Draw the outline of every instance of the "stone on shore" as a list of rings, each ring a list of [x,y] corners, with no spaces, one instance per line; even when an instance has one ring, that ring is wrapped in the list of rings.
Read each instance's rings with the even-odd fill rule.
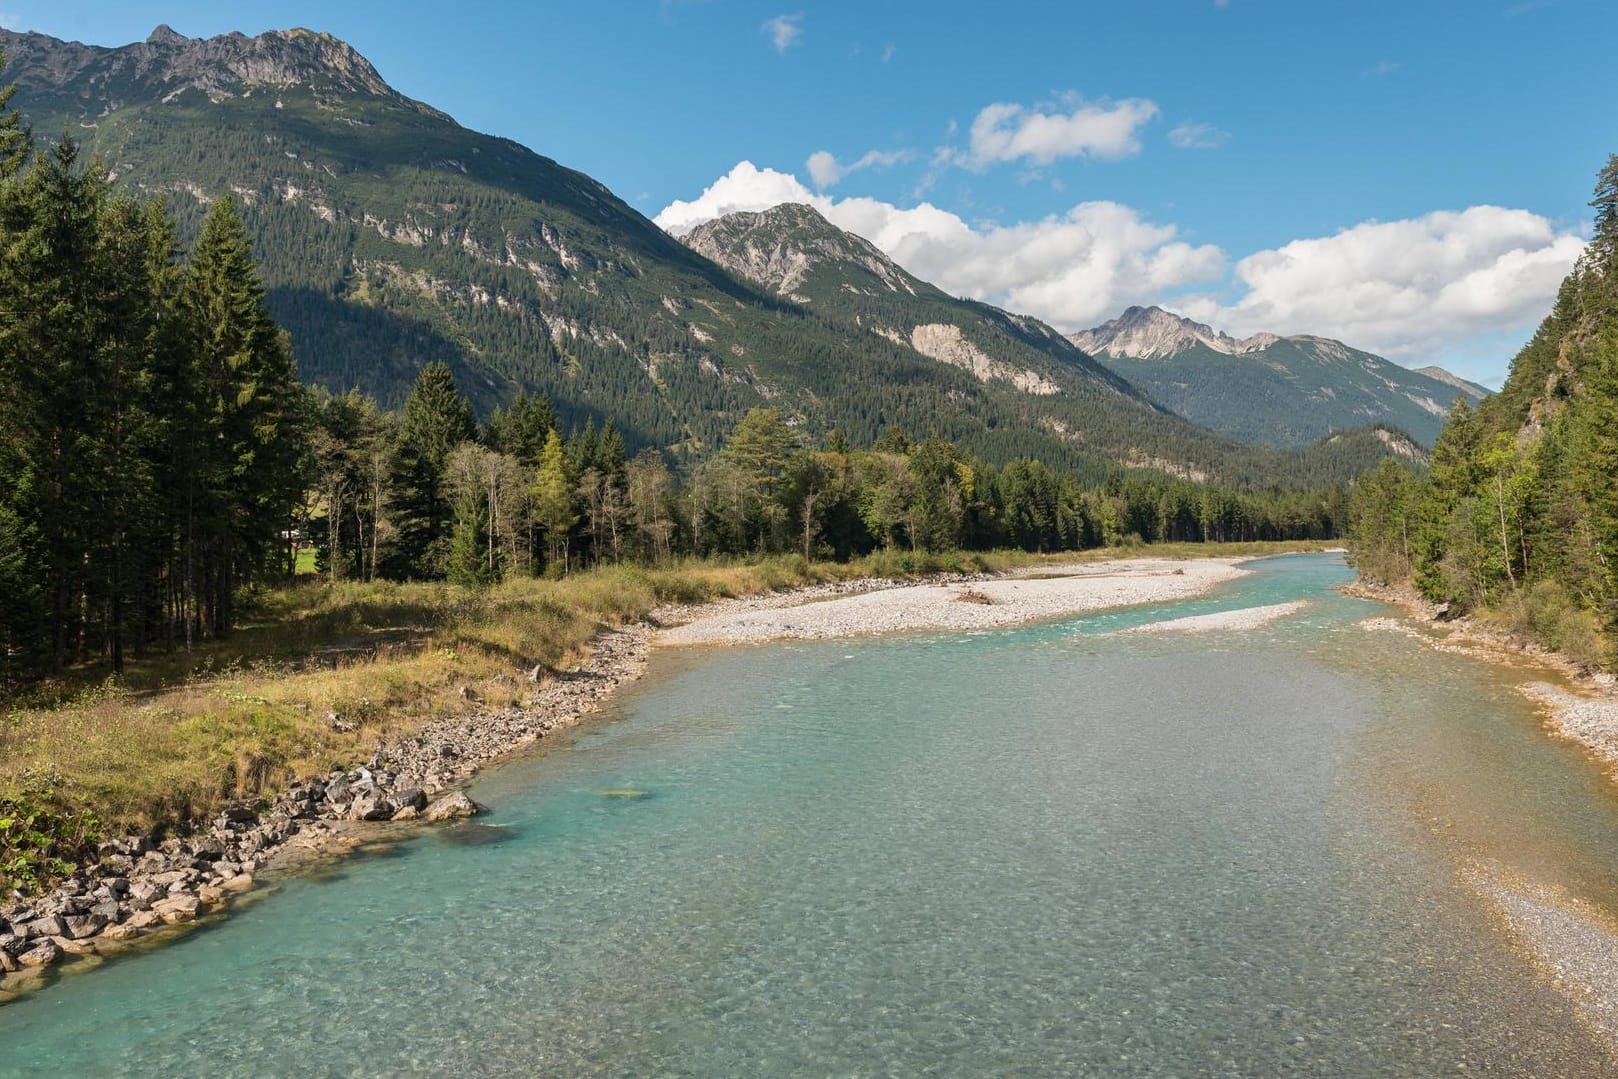
[[[44,967],[55,963],[62,957],[63,951],[52,939],[45,939],[33,947],[17,956],[18,963],[25,967]]]
[[[185,894],[171,896],[153,904],[152,912],[158,915],[165,924],[174,925],[192,920],[197,916],[200,906],[200,901],[197,896]]]
[[[468,818],[484,812],[484,808],[463,793],[456,791],[428,805],[423,818],[429,822],[440,822]]]

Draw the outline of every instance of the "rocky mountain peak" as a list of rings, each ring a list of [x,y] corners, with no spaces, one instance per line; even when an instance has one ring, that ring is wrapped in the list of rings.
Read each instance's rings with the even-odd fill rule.
[[[887,291],[915,293],[920,283],[866,239],[836,227],[809,204],[785,203],[757,212],[737,211],[697,226],[681,238],[687,246],[738,275],[763,286],[780,295],[806,302],[796,291],[816,269],[828,266],[854,267],[876,277]]]
[[[190,90],[200,91],[215,101],[265,87],[278,90],[302,85],[319,94],[343,93],[381,96],[424,112],[443,115],[401,95],[387,84],[371,63],[348,44],[327,33],[300,28],[270,31],[252,37],[236,32],[209,38],[189,38],[163,23],[142,42],[113,49],[61,41],[38,34],[16,34],[0,30],[0,47],[8,54],[7,80],[74,86],[79,97],[88,99],[102,94],[125,101],[134,93],[154,93],[167,102]]]
[[[190,39],[174,30],[167,24],[159,24],[146,39],[146,44],[156,46],[167,46],[182,45],[187,43]]]
[[[1226,355],[1247,351],[1248,342],[1237,340],[1208,326],[1172,313],[1156,306],[1147,307],[1131,306],[1118,317],[1094,328],[1072,335],[1069,340],[1088,353],[1140,359],[1175,355],[1198,343]],[[1260,335],[1269,338],[1266,343],[1275,341],[1274,335]]]

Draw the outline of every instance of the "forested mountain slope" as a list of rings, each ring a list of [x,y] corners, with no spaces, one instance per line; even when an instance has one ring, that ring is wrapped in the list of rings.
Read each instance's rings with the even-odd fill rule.
[[[915,326],[867,326],[853,294],[842,306],[750,284],[669,236],[594,180],[507,140],[467,131],[441,112],[395,92],[362,56],[332,36],[303,30],[193,40],[162,27],[144,42],[111,50],[0,30],[17,107],[42,138],[68,133],[101,158],[120,185],[169,198],[184,235],[194,235],[208,206],[224,195],[238,200],[261,262],[272,315],[290,331],[302,378],[338,390],[355,387],[397,407],[425,364],[442,359],[482,414],[526,388],[546,393],[566,426],[610,417],[631,445],[661,445],[696,456],[710,451],[748,408],[769,403],[810,433],[840,428],[855,445],[868,445],[890,426],[943,436],[993,462],[1031,455],[1094,480],[1121,463],[1244,485],[1329,483],[1378,458],[1383,446],[1369,434],[1319,454],[1257,455],[1158,410],[1035,322],[956,302],[910,279],[907,285],[954,313],[920,312]],[[963,351],[1013,375],[981,377]]]
[[[1613,634],[1618,628],[1618,302],[1618,155],[1600,173],[1595,198],[1595,237],[1560,289],[1553,311],[1514,359],[1502,390],[1476,407],[1456,409],[1434,447],[1431,474],[1418,481],[1392,465],[1382,466],[1362,483],[1355,499],[1351,540],[1361,573],[1378,581],[1411,578],[1423,595],[1456,611],[1492,609],[1517,630],[1592,667],[1611,664]]]
[[[1240,340],[1157,307],[1130,307],[1117,319],[1071,337],[1072,342],[1182,416],[1233,439],[1278,446],[1306,446],[1333,430],[1379,423],[1405,430],[1427,447],[1432,444],[1452,403],[1459,394],[1479,401],[1488,391],[1438,368],[1414,371],[1332,339],[1306,335],[1282,336],[1264,333]]]

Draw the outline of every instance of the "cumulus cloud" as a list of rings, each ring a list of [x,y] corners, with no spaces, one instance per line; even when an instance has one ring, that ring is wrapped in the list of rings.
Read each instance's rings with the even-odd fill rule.
[[[815,186],[821,190],[834,186],[852,173],[870,168],[884,168],[910,160],[914,155],[909,150],[886,151],[872,150],[851,163],[843,164],[830,152],[822,150],[811,154],[805,165]]]
[[[803,13],[778,15],[767,20],[761,25],[761,30],[770,40],[773,48],[780,53],[784,53],[801,39],[802,32]]]
[[[867,238],[909,271],[953,294],[982,300],[1046,319],[1063,330],[1077,330],[1103,320],[1131,303],[1152,302],[1167,293],[1220,279],[1226,268],[1225,255],[1213,245],[1193,246],[1178,239],[1175,227],[1147,222],[1132,208],[1113,202],[1084,202],[1064,213],[1025,223],[975,225],[926,201],[908,209],[868,197],[836,199],[812,191],[792,175],[742,162],[693,200],[673,202],[654,220],[676,236],[705,221],[738,210],[760,211],[787,201],[812,205],[837,226]]]
[[[1484,205],[1396,221],[1363,223],[1328,237],[1299,240],[1243,258],[1234,267],[1238,298],[1228,303],[1211,296],[1195,297],[1179,305],[1187,314],[1238,334],[1266,331],[1326,335],[1396,359],[1416,360],[1439,355],[1468,337],[1531,328],[1549,309],[1559,284],[1584,248],[1582,238],[1529,211]]]
[[[994,103],[980,110],[969,129],[970,146],[961,163],[980,168],[994,163],[1022,160],[1045,166],[1061,158],[1086,157],[1113,159],[1131,156],[1140,151],[1139,129],[1159,115],[1159,107],[1151,100],[1136,98],[1113,101],[1088,102],[1076,95],[1068,95],[1059,104],[1028,107],[1011,103]]]
[[[1182,149],[1215,149],[1225,144],[1230,138],[1229,133],[1209,123],[1188,121],[1180,123],[1168,132],[1168,139],[1175,146]]]

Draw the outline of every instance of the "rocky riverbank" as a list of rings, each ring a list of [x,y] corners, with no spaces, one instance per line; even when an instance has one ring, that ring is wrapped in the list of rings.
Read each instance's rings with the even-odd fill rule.
[[[408,740],[379,747],[366,764],[302,780],[263,804],[234,804],[186,835],[132,836],[101,843],[95,858],[45,895],[0,901],[0,1002],[38,982],[45,971],[73,958],[106,956],[139,940],[221,911],[252,888],[259,874],[300,853],[331,854],[353,847],[365,822],[373,822],[371,835],[388,822],[443,822],[476,815],[483,809],[454,787],[488,764],[592,713],[619,686],[640,676],[653,627],[643,624],[603,633],[596,641],[589,661],[540,685],[523,706],[432,723]]]
[[[1611,776],[1618,782],[1618,685],[1611,674],[1584,672],[1562,655],[1507,635],[1468,618],[1444,619],[1440,610],[1409,589],[1355,582],[1340,589],[1346,594],[1393,604],[1404,609],[1409,619],[1372,618],[1359,623],[1366,629],[1404,633],[1435,649],[1500,663],[1507,661],[1554,675],[1560,684],[1532,680],[1518,685],[1517,690],[1537,706],[1549,728],[1557,735],[1571,740],[1612,766]]]

